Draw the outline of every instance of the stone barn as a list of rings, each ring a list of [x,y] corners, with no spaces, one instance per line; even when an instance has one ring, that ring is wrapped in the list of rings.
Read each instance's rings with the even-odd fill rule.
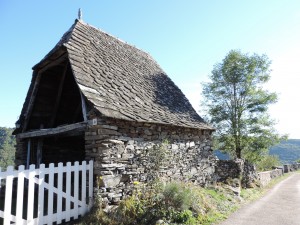
[[[183,93],[172,81],[149,54],[94,27],[77,19],[52,50],[37,64],[33,68],[32,80],[14,133],[17,138],[16,165],[66,162],[70,162],[94,159],[94,173],[101,181],[98,185],[102,187],[103,196],[107,196],[107,192],[111,192],[108,199],[111,203],[115,203],[128,193],[134,181],[145,182],[150,179],[149,175],[155,168],[162,178],[195,182],[204,185],[211,180],[214,170],[214,158],[211,147],[212,143],[211,136],[214,129],[199,116]],[[155,157],[164,156],[158,164]]]

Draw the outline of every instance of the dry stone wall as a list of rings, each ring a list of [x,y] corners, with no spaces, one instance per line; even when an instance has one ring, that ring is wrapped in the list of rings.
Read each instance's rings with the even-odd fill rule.
[[[223,182],[228,183],[233,179],[241,179],[241,186],[244,187],[252,187],[256,182],[258,178],[257,172],[255,166],[248,162],[249,161],[239,160],[218,160],[216,164],[215,171],[215,178],[217,182]]]
[[[94,159],[94,174],[96,175],[102,198],[109,204],[116,204],[127,195],[130,195],[134,187],[134,183],[141,182],[148,182],[152,180],[157,176],[165,180],[177,180],[194,182],[200,185],[205,185],[213,181],[215,161],[211,148],[212,143],[210,131],[203,131],[195,129],[183,128],[154,124],[133,122],[110,119],[98,119],[93,121],[94,125],[90,124],[85,136],[86,160]]]
[[[260,183],[263,187],[270,183],[271,180],[277,177],[282,176],[284,172],[283,173],[283,169],[275,169],[275,170],[260,172],[259,171],[258,176]]]

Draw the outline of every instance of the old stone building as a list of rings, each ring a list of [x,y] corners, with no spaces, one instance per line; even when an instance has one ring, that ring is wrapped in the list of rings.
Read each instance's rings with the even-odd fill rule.
[[[88,160],[94,159],[94,175],[101,177],[100,187],[102,191],[102,195],[112,203],[116,203],[129,192],[134,181],[142,182],[151,179],[150,175],[155,166],[155,157],[163,156],[157,169],[160,176],[166,179],[178,179],[186,181],[192,181],[203,185],[210,181],[214,171],[214,158],[211,148],[211,135],[214,129],[198,115],[182,92],[172,81],[149,54],[77,19],[72,26],[63,36],[57,44],[38,64],[34,66],[32,79],[15,132],[17,140],[16,164],[32,164]]]

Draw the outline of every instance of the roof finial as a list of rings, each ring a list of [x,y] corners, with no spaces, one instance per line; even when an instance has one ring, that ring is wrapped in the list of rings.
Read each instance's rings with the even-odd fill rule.
[[[81,8],[79,8],[78,13],[78,19],[81,20],[82,20],[82,13]]]

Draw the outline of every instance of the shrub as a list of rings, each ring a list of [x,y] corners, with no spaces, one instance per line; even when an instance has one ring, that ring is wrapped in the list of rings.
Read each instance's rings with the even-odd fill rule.
[[[176,182],[167,183],[162,193],[163,198],[162,199],[163,202],[166,206],[174,208],[176,210],[186,210],[190,208],[192,203],[193,195],[191,189],[189,188],[185,185],[181,183]]]
[[[260,160],[256,162],[256,166],[258,171],[264,171],[271,170],[273,167],[278,166],[281,164],[279,159],[278,156],[272,155],[267,155],[263,156]]]

